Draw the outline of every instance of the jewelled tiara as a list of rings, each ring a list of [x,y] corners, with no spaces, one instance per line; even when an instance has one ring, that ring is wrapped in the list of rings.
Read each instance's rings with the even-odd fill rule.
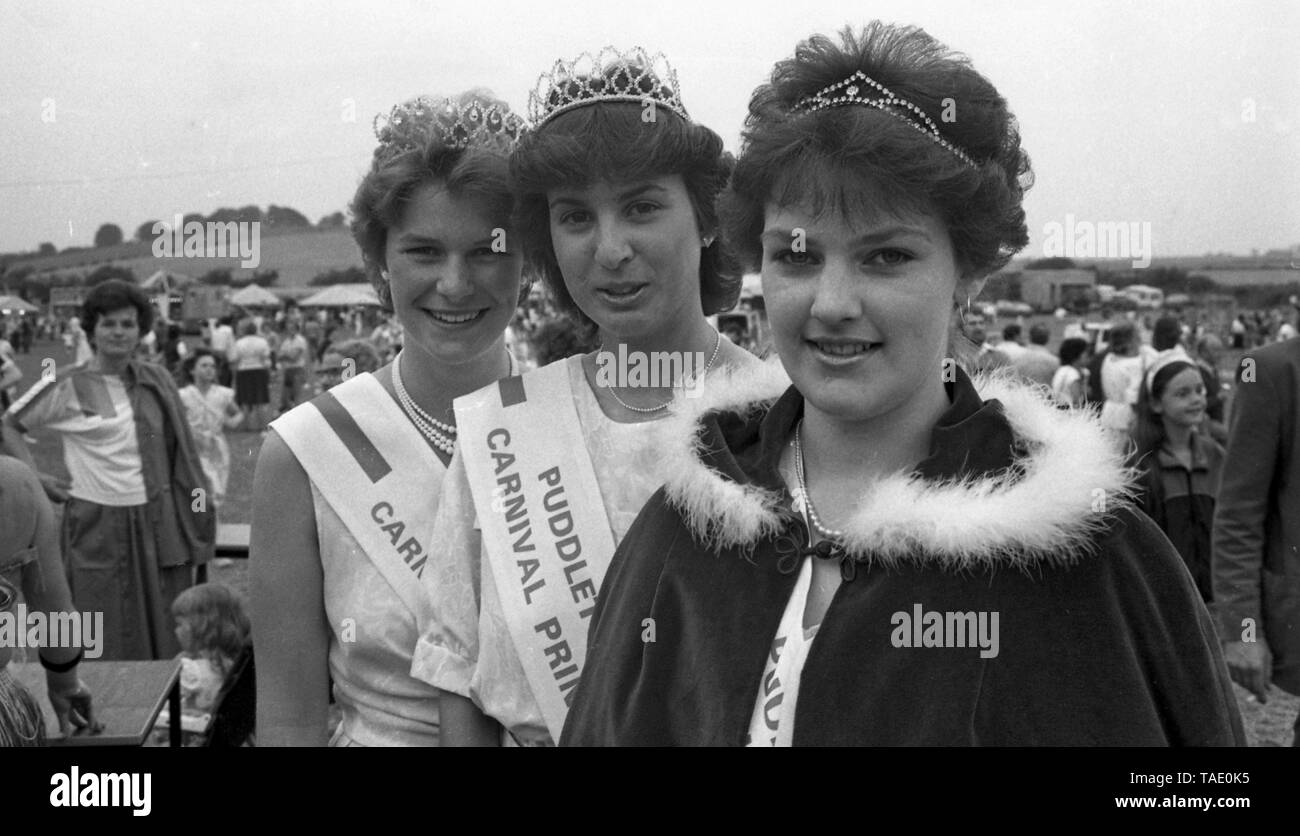
[[[451,99],[438,100],[422,96],[398,105],[386,116],[382,114],[375,117],[373,127],[380,144],[375,156],[389,159],[410,150],[421,150],[435,139],[452,149],[464,149],[472,145],[485,147],[508,155],[528,128],[523,119],[506,108],[475,98],[459,101]]]
[[[557,61],[550,72],[542,74],[535,89],[529,95],[529,119],[535,131],[556,116],[579,107],[611,101],[624,101],[665,107],[689,122],[689,117],[682,103],[676,73],[662,53],[649,54],[639,46],[624,53],[610,46],[594,54],[584,53],[571,62]]]
[[[859,70],[847,78],[800,100],[795,104],[795,109],[811,113],[830,108],[848,105],[861,105],[875,108],[901,121],[926,135],[937,144],[949,151],[970,167],[979,168],[973,159],[965,152],[943,137],[934,121],[921,108],[897,95]],[[863,90],[864,86],[872,88],[881,95],[873,97]]]

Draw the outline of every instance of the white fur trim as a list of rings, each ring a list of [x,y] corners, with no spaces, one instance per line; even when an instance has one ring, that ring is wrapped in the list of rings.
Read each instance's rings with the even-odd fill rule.
[[[710,378],[697,398],[677,397],[664,426],[665,442],[662,452],[669,476],[665,487],[668,500],[682,512],[689,527],[702,539],[719,548],[746,544],[778,530],[781,526],[776,510],[781,495],[750,485],[742,485],[723,478],[701,460],[700,418],[710,411],[733,411],[751,413],[767,407],[789,388],[792,382],[777,359],[726,370]]]
[[[895,565],[910,561],[935,561],[955,570],[997,565],[1028,569],[1036,563],[1064,564],[1087,554],[1094,535],[1108,525],[1108,516],[1131,498],[1132,475],[1091,412],[1059,410],[1040,388],[1019,383],[1005,373],[975,377],[974,384],[982,399],[999,399],[1014,434],[1027,451],[1017,475],[1002,474],[958,482],[935,483],[901,474],[882,479],[863,494],[856,513],[845,528],[845,548],[859,561]],[[737,370],[713,382],[697,400],[679,399],[664,427],[669,478],[665,493],[697,538],[712,548],[748,547],[783,528],[780,493],[728,481],[701,461],[699,421],[710,410],[756,411],[770,406],[791,383],[777,362]]]

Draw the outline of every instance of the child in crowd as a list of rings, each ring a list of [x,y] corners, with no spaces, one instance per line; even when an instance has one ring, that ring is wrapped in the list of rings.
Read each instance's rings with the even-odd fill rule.
[[[234,590],[222,584],[204,583],[187,589],[176,598],[171,609],[176,625],[176,636],[182,648],[181,658],[182,726],[186,732],[186,744],[195,742],[191,734],[206,730],[211,712],[228,675],[251,642],[251,628],[242,599]],[[168,718],[165,710],[155,725],[155,734],[165,735]]]
[[[1211,528],[1224,455],[1223,448],[1201,429],[1206,415],[1207,393],[1198,367],[1185,356],[1169,353],[1148,370],[1138,400],[1134,439],[1136,447],[1130,463],[1141,471],[1142,509],[1158,524],[1183,557],[1205,602],[1212,602]]]

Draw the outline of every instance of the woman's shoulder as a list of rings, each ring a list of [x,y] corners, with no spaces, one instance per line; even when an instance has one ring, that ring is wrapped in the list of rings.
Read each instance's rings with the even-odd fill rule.
[[[352,394],[352,390],[359,389],[368,397],[376,388],[385,389],[373,372],[362,372],[318,394],[310,400],[299,404],[270,423],[269,427],[277,433],[280,441],[288,446],[292,446],[286,436],[301,437],[312,432],[315,427],[328,420],[325,416],[340,408],[339,397],[341,393]]]
[[[1093,538],[1093,547],[1087,561],[1071,569],[1067,583],[1061,586],[1062,595],[1072,598],[1110,596],[1131,618],[1195,622],[1201,599],[1182,558],[1160,528],[1149,516],[1125,503],[1109,513]]]

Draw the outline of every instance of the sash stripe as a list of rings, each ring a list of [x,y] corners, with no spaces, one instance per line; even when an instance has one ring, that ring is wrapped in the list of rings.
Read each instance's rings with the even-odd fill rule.
[[[110,394],[106,382],[99,375],[84,373],[74,373],[72,377],[72,385],[81,408],[84,413],[92,414],[106,420],[117,416],[117,411]]]
[[[499,385],[502,407],[509,407],[526,402],[527,399],[522,376],[511,376],[500,380]]]
[[[311,401],[330,427],[353,456],[357,463],[372,483],[376,483],[392,471],[391,467],[364,433],[353,417],[338,401],[335,396],[327,391]]]
[[[35,383],[21,396],[11,404],[8,411],[18,418],[41,398],[53,392],[56,382],[55,378],[42,375],[40,379]]]

